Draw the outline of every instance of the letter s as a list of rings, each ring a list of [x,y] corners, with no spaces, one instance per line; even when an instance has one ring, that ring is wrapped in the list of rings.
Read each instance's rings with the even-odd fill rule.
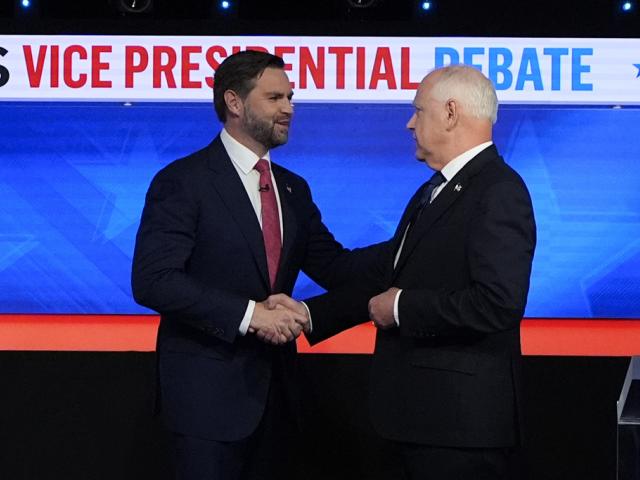
[[[9,80],[10,76],[9,71],[5,66],[1,65],[0,66],[0,87],[4,86]],[[8,52],[7,50],[2,47],[0,47],[0,57],[4,57]]]

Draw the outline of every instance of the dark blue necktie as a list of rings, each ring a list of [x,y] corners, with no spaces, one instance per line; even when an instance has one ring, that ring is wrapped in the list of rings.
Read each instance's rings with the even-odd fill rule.
[[[423,191],[420,202],[418,210],[422,211],[421,210],[427,205],[431,202],[431,197],[434,190],[440,185],[447,181],[443,174],[439,171],[436,171],[432,176],[426,184]]]
[[[424,186],[419,202],[412,214],[409,220],[405,235],[405,242],[409,237],[414,226],[418,221],[425,207],[430,204],[433,191],[440,185],[446,181],[446,178],[438,171],[436,171]],[[394,267],[395,269],[395,262]]]
[[[434,190],[440,185],[446,181],[446,179],[440,171],[436,171],[424,186],[422,194],[418,205],[412,214],[408,225],[406,237],[408,237],[413,227],[417,222],[426,206],[428,206],[431,202],[431,197]]]

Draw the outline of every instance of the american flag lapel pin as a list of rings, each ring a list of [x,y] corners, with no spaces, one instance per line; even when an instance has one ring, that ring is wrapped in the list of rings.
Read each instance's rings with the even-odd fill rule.
[[[462,185],[459,183],[457,183],[454,187],[454,191],[456,192],[460,192],[462,188]]]
[[[287,192],[288,190],[288,193],[292,193],[292,189],[287,183],[286,188]]]

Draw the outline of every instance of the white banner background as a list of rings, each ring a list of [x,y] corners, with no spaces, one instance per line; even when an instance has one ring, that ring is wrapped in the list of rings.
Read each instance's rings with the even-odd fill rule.
[[[501,103],[640,105],[640,39],[458,38],[322,37],[238,36],[183,37],[163,36],[0,36],[0,100],[111,101],[212,101],[211,78],[217,65],[235,50],[259,47],[283,57],[295,91],[295,101],[336,102],[407,102],[413,99],[417,85],[423,76],[436,66],[452,63],[474,64],[495,82]]]

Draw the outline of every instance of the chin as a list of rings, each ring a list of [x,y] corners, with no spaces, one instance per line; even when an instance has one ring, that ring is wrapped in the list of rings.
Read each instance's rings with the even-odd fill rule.
[[[278,146],[286,144],[288,140],[288,135],[279,135],[281,136],[276,136],[272,137],[271,141],[273,146]]]

